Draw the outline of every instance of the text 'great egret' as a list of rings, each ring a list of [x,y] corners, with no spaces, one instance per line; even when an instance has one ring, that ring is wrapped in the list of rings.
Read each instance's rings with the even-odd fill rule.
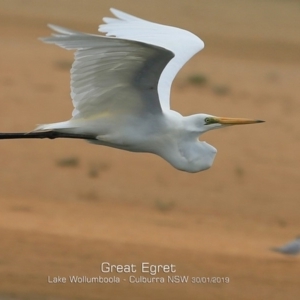
[[[197,114],[189,116],[183,116],[177,112],[170,109],[170,91],[172,82],[177,73],[187,61],[204,47],[202,40],[188,31],[143,20],[115,9],[110,10],[117,18],[103,18],[106,24],[100,25],[99,31],[106,33],[106,36],[83,33],[53,25],[48,26],[57,33],[41,40],[47,43],[55,44],[69,50],[76,50],[75,59],[71,71],[71,95],[74,107],[72,117],[69,121],[40,125],[33,132],[25,133],[0,133],[0,139],[25,138],[71,138],[86,139],[92,143],[135,152],[144,152],[151,153],[161,156],[177,169],[188,172],[198,172],[209,168],[212,164],[217,151],[214,147],[198,139],[201,134],[207,131],[233,125],[259,123],[264,121],[250,119],[217,117],[205,114]]]

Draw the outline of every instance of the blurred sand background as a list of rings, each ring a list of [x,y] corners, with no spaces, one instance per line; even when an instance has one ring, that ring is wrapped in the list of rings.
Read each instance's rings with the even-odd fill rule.
[[[152,155],[131,153],[88,144],[83,141],[64,140],[0,141],[0,299],[258,299],[298,299],[300,291],[300,258],[283,257],[268,250],[300,234],[299,168],[300,164],[299,98],[300,88],[300,2],[290,0],[241,0],[181,1],[61,0],[51,1],[29,0],[0,0],[0,132],[30,131],[38,124],[69,120],[72,108],[69,93],[69,69],[73,59],[73,53],[41,42],[36,38],[51,34],[46,23],[52,23],[84,31],[95,33],[104,16],[110,16],[109,8],[114,7],[146,19],[187,29],[200,36],[206,44],[206,48],[184,67],[174,82],[172,93],[172,107],[185,115],[201,112],[222,116],[258,118],[268,121],[263,124],[235,127],[211,132],[201,137],[217,148],[218,154],[211,170],[196,174],[188,174],[176,170],[160,158]],[[230,284],[131,284],[126,281],[119,284],[47,284],[47,276],[103,276],[98,267],[104,260],[114,264],[138,264],[148,261],[153,264],[176,264],[176,275],[215,277],[230,277]]]

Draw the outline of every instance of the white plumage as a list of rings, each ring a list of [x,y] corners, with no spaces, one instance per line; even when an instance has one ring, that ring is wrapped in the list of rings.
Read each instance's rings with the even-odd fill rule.
[[[209,168],[212,164],[216,153],[216,149],[204,142],[198,140],[199,135],[206,131],[228,125],[257,123],[261,121],[245,119],[219,118],[210,115],[200,114],[185,117],[170,109],[170,95],[171,85],[176,74],[189,59],[204,47],[202,40],[188,31],[143,20],[115,9],[110,9],[117,18],[104,18],[105,24],[99,26],[99,31],[106,33],[106,36],[83,33],[53,25],[48,26],[57,32],[50,37],[41,39],[47,43],[52,43],[66,49],[76,50],[75,59],[71,71],[71,95],[74,107],[72,118],[68,121],[50,124],[40,125],[35,131],[49,130],[77,134],[84,134],[95,137],[91,142],[96,144],[108,146],[130,151],[154,153],[162,157],[178,169],[189,172],[197,172]]]
[[[162,47],[174,53],[175,56],[165,68],[162,73],[159,80],[158,89],[159,96],[162,109],[166,110],[170,110],[170,91],[172,82],[178,72],[189,59],[204,48],[204,44],[202,40],[190,32],[185,30],[169,26],[154,23],[137,18],[115,9],[111,9],[112,13],[119,19],[113,18],[104,18],[103,20],[107,23],[99,26],[99,32],[105,32],[107,36],[115,36],[120,38],[138,41]]]

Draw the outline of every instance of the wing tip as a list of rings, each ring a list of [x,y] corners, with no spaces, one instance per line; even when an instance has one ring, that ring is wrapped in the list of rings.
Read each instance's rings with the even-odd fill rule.
[[[133,15],[127,13],[118,9],[111,7],[110,10],[111,13],[120,20],[125,21],[140,21],[143,20]]]
[[[116,16],[116,13],[121,12],[117,9],[112,7],[108,10],[110,10],[110,12]]]
[[[82,34],[84,33],[74,30],[68,28],[53,24],[49,23],[48,22],[47,27],[48,27],[54,31],[54,32],[59,33],[65,35],[73,35]]]

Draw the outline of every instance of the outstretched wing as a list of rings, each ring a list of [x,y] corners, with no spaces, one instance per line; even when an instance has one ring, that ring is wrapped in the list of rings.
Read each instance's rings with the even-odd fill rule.
[[[73,113],[73,117],[77,118],[91,118],[100,113],[127,114],[125,113],[141,115],[144,113],[150,113],[157,114],[163,112],[158,97],[157,87],[160,75],[163,70],[168,63],[174,56],[172,52],[161,47],[140,42],[116,38],[87,34],[52,25],[48,26],[58,33],[53,36],[41,39],[47,43],[52,43],[66,49],[75,49],[75,60],[72,66],[71,73],[71,95],[74,107]]]
[[[111,9],[111,12],[118,18],[103,18],[105,24],[99,26],[99,31],[106,33],[107,36],[115,36],[119,38],[134,40],[159,46],[169,50],[175,54],[175,56],[169,63],[163,71],[158,84],[158,92],[161,105],[163,110],[170,110],[170,93],[172,81],[178,72],[182,67],[191,57],[204,48],[204,44],[203,41],[193,34],[185,30],[169,26],[162,25],[147,21],[133,16],[115,9]]]

